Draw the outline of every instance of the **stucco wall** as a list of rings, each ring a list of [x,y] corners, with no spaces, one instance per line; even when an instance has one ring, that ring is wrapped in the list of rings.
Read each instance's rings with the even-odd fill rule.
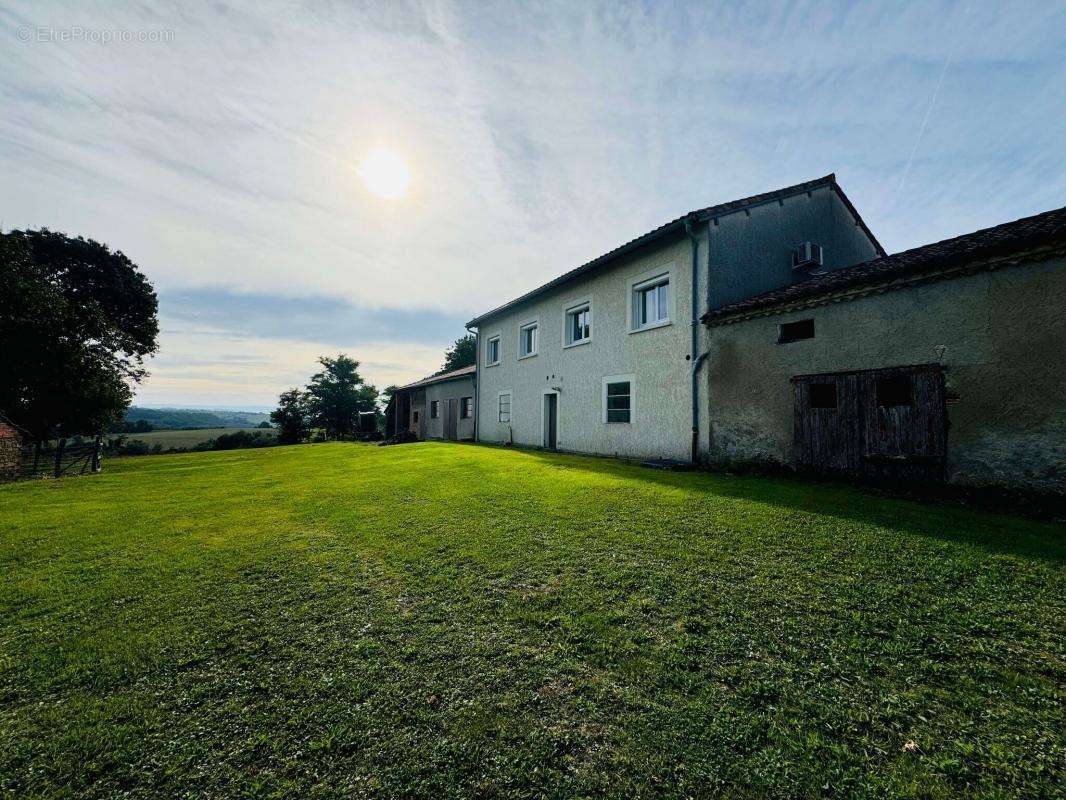
[[[534,301],[485,321],[479,329],[479,440],[507,442],[510,427],[516,444],[542,446],[543,392],[558,386],[558,444],[559,449],[633,457],[686,458],[690,440],[688,363],[690,327],[690,246],[687,239],[679,238],[629,258],[577,284],[558,289]],[[629,299],[633,282],[662,273],[670,273],[671,325],[630,333]],[[603,422],[603,378],[622,374],[633,374],[634,407],[630,424]],[[586,300],[591,302],[591,342],[564,348],[564,310]],[[519,326],[533,320],[540,322],[538,355],[528,358],[518,359]],[[511,393],[511,424],[498,422],[498,395],[505,390]],[[487,340],[500,335],[500,365],[486,366]]]
[[[1011,485],[1066,492],[1066,314],[1066,259],[1061,256],[785,314],[778,314],[710,328],[706,383],[712,428],[708,433],[709,457],[718,461],[790,461],[793,429],[793,397],[789,380],[793,375],[936,362],[945,367],[949,401],[948,480],[974,485]],[[815,338],[776,345],[779,323],[811,318],[815,322]]]
[[[680,236],[643,249],[590,276],[485,320],[479,325],[479,440],[539,446],[543,445],[544,392],[558,389],[558,448],[616,456],[688,459],[691,452],[691,243]],[[698,313],[721,303],[796,281],[792,267],[791,252],[799,243],[809,240],[824,245],[826,268],[845,267],[877,255],[873,244],[832,189],[824,188],[728,215],[700,228]],[[671,273],[671,325],[661,328],[630,333],[632,283],[663,272]],[[629,425],[603,422],[603,383],[606,376],[633,375],[633,419]],[[564,348],[565,309],[588,299],[592,305],[592,342]],[[518,359],[519,327],[536,319],[541,329],[537,356]],[[498,366],[486,365],[488,339],[500,335],[501,355]],[[498,397],[503,391],[511,394],[511,423],[500,423]],[[697,354],[705,349],[706,331],[699,325]],[[707,396],[700,397],[701,419],[706,421]]]
[[[861,226],[856,225],[854,217],[835,191],[829,185],[811,191],[810,197],[804,193],[750,209],[750,218],[743,212],[721,217],[717,226],[711,225],[710,282],[710,307],[717,308],[804,279],[804,274],[793,269],[792,252],[801,242],[810,241],[823,246],[823,270],[843,268],[877,257],[878,252]]]
[[[474,438],[474,416],[467,419],[458,418],[461,412],[460,401],[463,397],[474,397],[474,382],[472,378],[463,378],[425,386],[425,404],[421,410],[425,416],[424,438],[444,438],[444,401],[451,399],[456,400],[457,429],[457,438],[461,440]],[[431,404],[434,401],[440,401],[439,414],[436,419],[430,417]]]

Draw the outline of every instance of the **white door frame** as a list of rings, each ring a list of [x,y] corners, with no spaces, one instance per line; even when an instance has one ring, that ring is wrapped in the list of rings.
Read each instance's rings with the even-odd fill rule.
[[[546,434],[547,436],[547,403],[545,399],[548,395],[556,395],[556,449],[559,449],[560,435],[560,421],[561,393],[558,389],[543,389],[542,395],[540,419],[541,423],[540,428],[540,432],[541,446],[547,450]]]

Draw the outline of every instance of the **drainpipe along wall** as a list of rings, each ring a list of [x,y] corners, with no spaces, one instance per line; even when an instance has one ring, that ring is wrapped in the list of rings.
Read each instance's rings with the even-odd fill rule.
[[[475,372],[473,377],[474,391],[474,406],[473,410],[474,418],[474,442],[478,442],[478,422],[480,411],[479,385],[478,375],[480,367],[480,347],[479,330],[473,330],[467,325],[466,330],[475,337]]]
[[[698,371],[704,357],[697,358],[696,353],[699,346],[699,293],[698,280],[699,262],[698,258],[699,248],[699,236],[693,226],[695,218],[686,218],[684,224],[685,231],[691,241],[691,344],[689,357],[692,361],[691,374],[691,461],[697,464],[699,457],[699,423],[698,400]]]

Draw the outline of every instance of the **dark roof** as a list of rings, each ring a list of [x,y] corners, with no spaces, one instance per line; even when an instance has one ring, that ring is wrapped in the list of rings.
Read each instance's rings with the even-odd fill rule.
[[[451,380],[461,379],[475,374],[476,368],[475,364],[449,372],[430,376],[403,386],[398,387],[398,390],[405,390],[417,388]]]
[[[704,323],[713,324],[732,317],[845,290],[953,268],[975,261],[1006,256],[1019,251],[1047,245],[1066,243],[1066,207],[858,264],[811,277],[805,281],[780,288],[706,312],[701,318]]]
[[[518,297],[471,320],[466,326],[472,327],[487,318],[531,299],[559,286],[593,271],[617,258],[669,235],[676,234],[684,230],[685,225],[734,213],[766,203],[826,186],[832,186],[880,254],[885,252],[836,181],[835,174],[831,173],[827,176],[780,189],[704,208],[687,214],[663,225]]]

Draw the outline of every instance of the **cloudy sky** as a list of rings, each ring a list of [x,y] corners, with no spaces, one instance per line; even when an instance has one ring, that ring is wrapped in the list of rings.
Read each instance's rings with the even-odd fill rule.
[[[450,3],[54,3],[3,0],[0,9],[0,218],[3,229],[43,226],[96,238],[124,251],[145,271],[160,293],[161,349],[139,394],[140,404],[265,406],[312,371],[316,355],[346,351],[361,360],[365,376],[380,387],[432,373],[467,319],[688,210],[834,172],[889,253],[1066,204],[1066,2],[894,3]],[[410,180],[401,197],[387,196],[405,176]]]

